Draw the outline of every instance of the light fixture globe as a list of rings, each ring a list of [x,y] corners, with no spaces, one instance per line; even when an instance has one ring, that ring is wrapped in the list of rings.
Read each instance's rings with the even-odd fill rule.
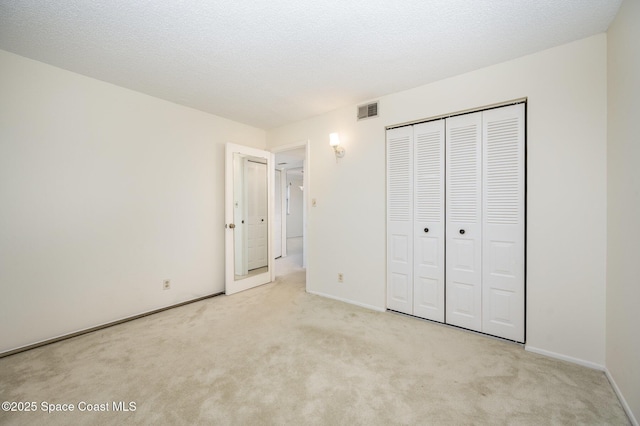
[[[340,145],[340,141],[339,134],[337,133],[332,133],[329,135],[330,141],[330,146],[333,147],[335,153],[336,159],[344,157],[345,153],[345,149],[344,148],[339,146]]]

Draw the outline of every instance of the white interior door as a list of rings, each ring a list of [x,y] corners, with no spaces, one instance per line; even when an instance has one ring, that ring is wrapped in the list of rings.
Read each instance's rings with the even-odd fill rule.
[[[482,112],[447,118],[446,123],[446,290],[446,323],[478,331],[482,330],[482,204],[481,200],[482,190],[481,166],[482,162],[481,142],[482,132]]]
[[[413,130],[412,126],[387,130],[387,277],[387,308],[409,314],[413,313],[413,187]]]
[[[444,323],[445,309],[445,257],[444,194],[444,171],[445,131],[444,120],[438,120],[413,126],[414,154],[414,254],[414,278],[413,315]]]
[[[271,232],[273,213],[273,189],[274,169],[273,154],[266,151],[234,144],[227,144],[225,158],[225,219],[226,223],[225,246],[225,294],[231,294],[269,282],[274,279],[274,270],[272,262],[272,256],[269,256],[269,236]],[[250,256],[248,242],[251,239],[257,242],[251,248],[260,251],[259,247],[263,245],[266,249],[265,262],[266,267],[262,267],[253,272],[243,267],[237,267],[240,263],[248,265]],[[258,215],[261,223],[267,223],[256,228],[257,235],[250,235],[254,230],[248,226],[249,198],[259,198],[255,210],[265,215]],[[262,164],[252,171],[251,163]],[[261,194],[256,194],[258,188],[263,188]],[[237,260],[238,256],[243,257],[242,263]],[[261,257],[254,252],[253,256]],[[266,212],[263,211],[266,203]],[[249,178],[251,174],[255,175]]]
[[[524,221],[525,206],[524,145],[524,103],[483,112],[483,179],[484,183],[483,204],[483,332],[520,342],[524,342],[524,262],[525,258],[524,247],[525,226]]]

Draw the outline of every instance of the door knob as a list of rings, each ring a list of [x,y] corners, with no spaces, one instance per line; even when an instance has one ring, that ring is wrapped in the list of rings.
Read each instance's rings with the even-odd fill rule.
[[[424,228],[424,232],[427,233],[429,232],[429,228]]]
[[[464,229],[460,229],[459,233],[462,235],[466,234],[465,233],[465,230]]]
[[[229,228],[234,229],[235,228],[235,224],[231,223],[230,225],[229,223]]]

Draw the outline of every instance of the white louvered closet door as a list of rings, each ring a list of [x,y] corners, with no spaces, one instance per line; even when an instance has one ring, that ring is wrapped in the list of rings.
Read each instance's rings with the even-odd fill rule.
[[[446,297],[446,323],[482,332],[482,169],[482,112],[448,118],[446,122]]]
[[[516,341],[524,342],[524,263],[525,259],[524,246],[525,227],[524,218],[525,209],[524,140],[524,103],[483,112],[483,140],[484,144],[483,163],[483,235],[483,332]]]
[[[413,130],[411,126],[387,130],[387,287],[387,308],[412,315],[413,301],[413,167]]]
[[[445,295],[444,278],[445,274],[444,207],[444,120],[438,120],[413,126],[414,138],[414,251],[414,284],[413,315],[444,323],[444,307]]]

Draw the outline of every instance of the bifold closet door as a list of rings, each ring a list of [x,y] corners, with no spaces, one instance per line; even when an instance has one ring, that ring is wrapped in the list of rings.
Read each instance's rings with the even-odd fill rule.
[[[482,332],[520,342],[524,342],[524,313],[525,211],[525,190],[524,103],[483,112],[483,251],[483,286],[482,291],[483,317]]]
[[[446,323],[478,331],[482,331],[482,151],[482,112],[447,118],[446,123]]]
[[[387,130],[387,254],[388,276],[387,307],[393,310],[437,321],[444,322],[444,301],[445,297],[444,266],[444,120]]]
[[[387,305],[389,309],[409,314],[413,314],[413,183],[413,130],[412,126],[387,130],[387,287]]]
[[[517,341],[524,342],[525,298],[525,110],[524,103],[388,130],[387,138],[387,305],[389,309]]]
[[[414,221],[413,228],[414,254],[414,284],[413,315],[444,323],[445,282],[444,199],[444,142],[445,133],[444,120],[438,120],[413,126],[414,138]]]

